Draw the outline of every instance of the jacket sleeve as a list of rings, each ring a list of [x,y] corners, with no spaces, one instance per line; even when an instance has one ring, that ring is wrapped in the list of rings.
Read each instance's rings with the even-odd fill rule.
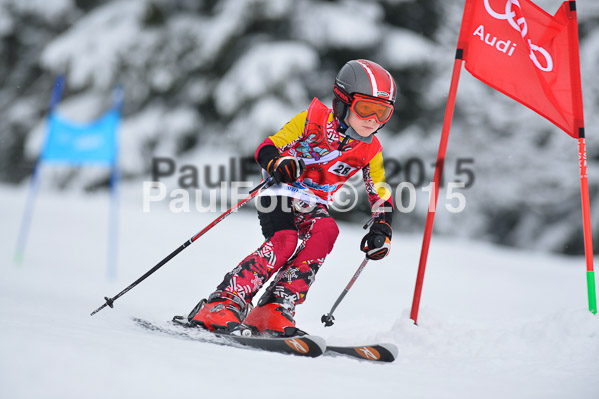
[[[266,138],[257,149],[255,155],[256,161],[264,168],[273,157],[283,152],[289,147],[293,145],[303,136],[307,115],[307,111],[304,111],[293,118],[280,130],[275,134]]]
[[[363,169],[363,175],[367,193],[372,209],[373,216],[377,218],[382,218],[391,225],[393,209],[393,203],[390,186],[386,183],[382,152],[379,152]]]

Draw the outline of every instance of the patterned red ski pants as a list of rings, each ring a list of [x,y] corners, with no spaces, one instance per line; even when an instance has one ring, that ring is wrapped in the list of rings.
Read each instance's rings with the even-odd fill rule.
[[[246,257],[237,267],[227,274],[216,290],[237,296],[246,303],[250,302],[261,287],[276,273],[276,275],[260,303],[267,303],[273,301],[283,301],[294,305],[303,303],[316,274],[333,247],[339,232],[338,227],[325,206],[321,204],[311,207],[300,201],[294,201],[295,205],[290,211],[285,213],[259,214],[266,241],[254,252]],[[279,201],[290,202],[290,200],[283,197],[273,197]],[[287,224],[278,218],[287,218]],[[298,240],[301,240],[298,248]]]

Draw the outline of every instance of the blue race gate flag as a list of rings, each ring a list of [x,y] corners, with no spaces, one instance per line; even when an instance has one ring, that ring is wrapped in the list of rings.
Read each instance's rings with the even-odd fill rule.
[[[117,152],[116,132],[120,116],[118,109],[111,109],[95,121],[88,123],[74,123],[63,118],[54,110],[48,115],[48,128],[46,142],[41,154],[40,159],[46,162],[61,163],[73,165],[90,164],[113,165],[116,160]]]
[[[111,198],[108,240],[108,266],[107,273],[108,277],[114,279],[116,275],[118,236],[118,196],[117,192],[120,175],[118,167],[118,128],[123,100],[123,91],[121,86],[117,85],[113,91],[112,105],[110,109],[94,121],[83,123],[72,122],[61,116],[57,111],[57,106],[61,98],[65,81],[64,77],[58,77],[55,81],[52,92],[47,120],[47,131],[44,145],[32,173],[31,184],[19,233],[15,255],[16,264],[21,264],[23,258],[30,224],[32,218],[33,206],[39,187],[40,175],[39,170],[43,164],[61,164],[69,166],[80,167],[86,165],[99,165],[110,169],[110,184]]]

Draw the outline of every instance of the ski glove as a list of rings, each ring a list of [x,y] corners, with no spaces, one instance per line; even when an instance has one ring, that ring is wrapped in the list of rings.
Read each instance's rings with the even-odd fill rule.
[[[278,183],[291,183],[297,180],[302,174],[305,168],[305,165],[303,161],[291,156],[279,156],[272,159],[268,164],[266,169],[270,176]]]
[[[362,239],[360,246],[361,250],[366,253],[366,258],[373,260],[380,260],[387,256],[390,251],[390,242],[392,235],[392,229],[390,225],[384,221],[375,221],[370,228],[369,232]]]

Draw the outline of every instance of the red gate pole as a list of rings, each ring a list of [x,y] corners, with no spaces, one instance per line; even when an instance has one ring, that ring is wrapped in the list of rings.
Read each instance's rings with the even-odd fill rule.
[[[458,84],[463,61],[463,49],[457,48],[449,93],[445,113],[440,144],[437,157],[433,186],[429,200],[429,204],[421,253],[414,295],[412,305],[410,318],[417,324],[417,320],[426,266],[430,243],[436,211],[436,207],[443,170],[448,139],[455,106],[455,102]]]

